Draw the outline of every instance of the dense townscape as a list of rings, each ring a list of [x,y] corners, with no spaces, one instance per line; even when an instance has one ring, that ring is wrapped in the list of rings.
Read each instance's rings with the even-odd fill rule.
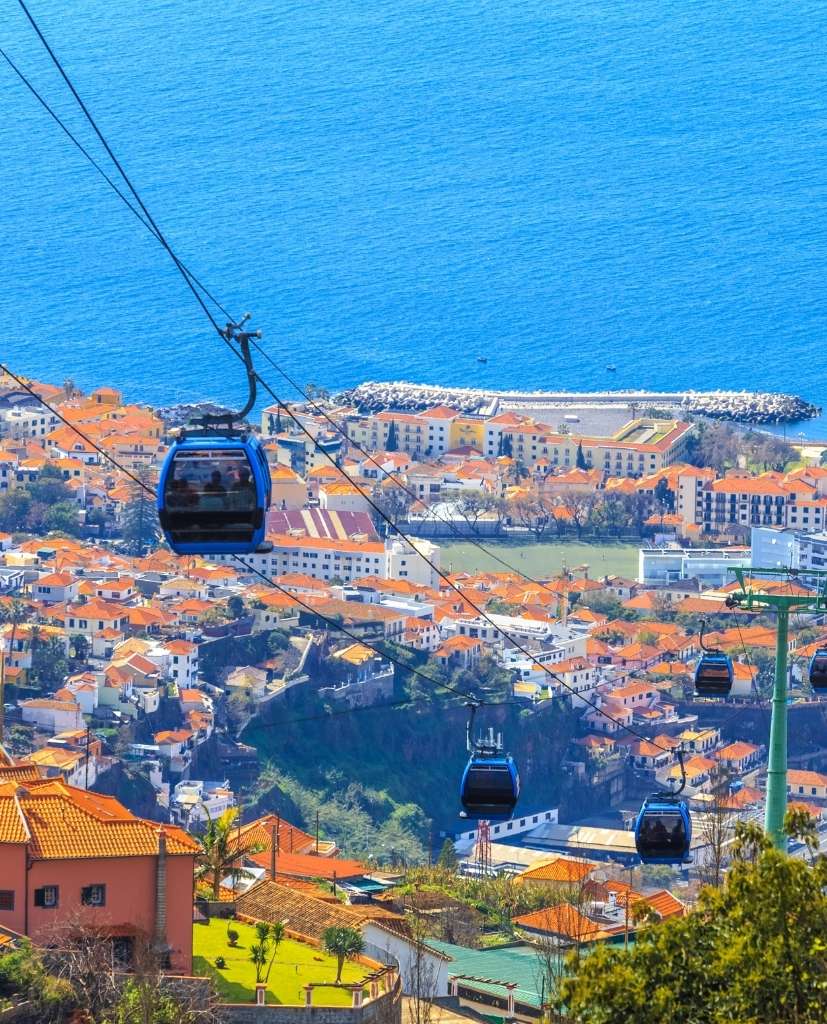
[[[259,1020],[267,1004],[329,1008],[329,1021],[394,1020],[403,998],[413,1024],[425,1024],[436,1011],[509,1020],[622,1020],[597,1014],[597,962],[608,989],[621,952],[669,942],[670,928],[692,928],[711,900],[757,868],[809,874],[827,826],[824,717],[805,671],[809,658],[827,644],[823,614],[794,615],[788,639],[790,864],[756,838],[766,796],[767,716],[777,630],[771,614],[735,607],[733,569],[758,564],[794,569],[794,577],[750,580],[757,594],[809,595],[826,550],[827,467],[778,438],[646,411],[609,434],[584,429],[578,415],[550,425],[514,411],[475,415],[442,404],[416,412],[349,408],[310,386],[306,404],[264,408],[255,427],[267,456],[273,488],[266,550],[246,556],[178,557],[162,543],[152,493],[176,423],[106,387],[94,389],[0,379],[0,795],[1,807],[0,991],[18,1019],[139,1020],[127,1015],[148,991],[181,1019]],[[466,698],[481,700],[479,726],[512,747],[522,762],[523,794],[510,821],[460,821],[455,778],[465,758]],[[683,772],[695,824],[689,862],[679,867],[640,864],[631,827],[642,796],[677,784]],[[637,547],[637,576],[594,572],[586,562],[551,571],[534,552],[568,540],[597,553],[624,541]],[[731,655],[734,681],[726,700],[699,700],[693,689],[693,668],[709,646]],[[495,571],[447,565],[443,550],[460,542],[499,562]],[[78,953],[54,966],[55,938]]]

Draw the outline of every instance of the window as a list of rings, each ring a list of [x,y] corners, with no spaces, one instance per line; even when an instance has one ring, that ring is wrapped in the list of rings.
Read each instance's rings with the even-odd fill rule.
[[[34,890],[34,905],[39,907],[48,908],[57,908],[59,905],[59,887],[55,885],[49,885]]]
[[[14,907],[15,895],[14,890],[0,890],[0,911],[13,911]]]
[[[106,900],[106,886],[103,884],[94,884],[81,888],[81,903],[87,906],[100,907],[105,906]]]

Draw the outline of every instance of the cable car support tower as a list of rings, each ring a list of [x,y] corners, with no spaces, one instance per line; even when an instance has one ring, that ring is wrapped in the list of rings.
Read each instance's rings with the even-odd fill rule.
[[[729,569],[735,576],[741,589],[727,596],[728,607],[758,612],[774,609],[777,617],[775,672],[772,700],[765,811],[765,831],[777,849],[786,850],[787,846],[784,824],[787,802],[787,758],[788,708],[787,700],[789,619],[791,610],[812,614],[827,613],[827,570],[805,570],[750,567]],[[807,594],[781,593],[767,593],[753,589],[753,580],[759,581],[768,577],[778,577],[791,582],[799,577],[817,582],[816,592]]]

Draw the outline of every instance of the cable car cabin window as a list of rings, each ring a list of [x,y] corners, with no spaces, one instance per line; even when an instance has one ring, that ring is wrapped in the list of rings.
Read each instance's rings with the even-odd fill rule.
[[[516,802],[515,788],[511,773],[507,765],[487,765],[475,764],[469,768],[462,796],[463,803],[468,806],[494,806],[513,807]]]
[[[258,525],[256,484],[248,458],[242,450],[219,451],[206,449],[182,451],[176,454],[166,481],[165,506],[170,519],[170,531],[174,540],[185,542],[208,536],[218,541],[246,540]]]
[[[682,857],[686,843],[685,825],[681,814],[677,812],[660,812],[646,811],[639,831],[639,847],[646,852],[647,857]]]

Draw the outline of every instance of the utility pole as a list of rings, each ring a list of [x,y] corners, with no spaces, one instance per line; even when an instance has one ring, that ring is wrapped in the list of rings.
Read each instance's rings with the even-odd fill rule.
[[[753,589],[752,579],[762,577],[782,577],[790,581],[799,575],[799,570],[751,567],[729,569],[736,577],[741,589],[728,596],[727,603],[730,607],[762,611],[774,608],[777,616],[775,673],[773,689],[765,809],[765,831],[777,849],[787,851],[787,839],[783,829],[787,803],[787,734],[788,730],[787,679],[788,634],[790,610],[794,608],[811,614],[822,613],[827,609],[827,570],[805,570],[803,574],[808,580],[818,580],[817,594],[767,593]]]

